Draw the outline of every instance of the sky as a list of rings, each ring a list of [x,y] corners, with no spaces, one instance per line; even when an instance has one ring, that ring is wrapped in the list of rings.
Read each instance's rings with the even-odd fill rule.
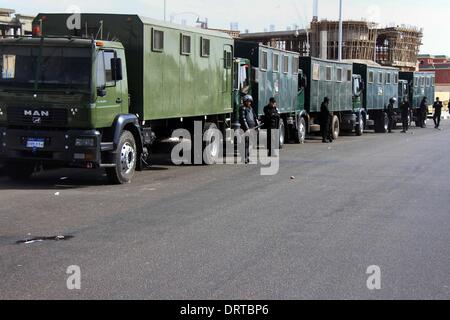
[[[286,30],[288,26],[296,25],[302,28],[307,27],[312,18],[313,10],[313,0],[194,0],[166,0],[166,16],[168,21],[172,18],[174,22],[179,23],[185,20],[187,24],[194,25],[198,16],[202,20],[208,18],[210,28],[230,29],[230,23],[238,23],[240,31],[260,32],[270,29],[270,25],[274,25],[276,30]],[[446,0],[351,0],[343,0],[344,6],[343,15],[344,19],[363,19],[378,23],[382,26],[401,25],[411,25],[423,28],[424,36],[421,53],[450,55],[450,43],[445,42],[443,35],[450,35],[450,25],[447,16],[450,11],[450,1]],[[82,12],[126,13],[143,15],[152,18],[164,20],[164,0],[129,0],[123,1],[111,0],[0,0],[0,7],[15,9],[17,13],[34,15],[40,12],[72,12],[75,5]],[[339,0],[319,0],[319,19],[338,20]]]

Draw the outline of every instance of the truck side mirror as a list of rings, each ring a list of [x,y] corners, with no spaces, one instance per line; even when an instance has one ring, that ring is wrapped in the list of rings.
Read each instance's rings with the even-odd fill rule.
[[[120,58],[114,58],[112,59],[111,60],[111,66],[112,70],[113,80],[118,81],[123,80],[122,63]]]

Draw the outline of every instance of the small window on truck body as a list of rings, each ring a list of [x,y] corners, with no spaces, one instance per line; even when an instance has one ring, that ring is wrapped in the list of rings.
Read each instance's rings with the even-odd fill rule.
[[[386,84],[391,84],[391,77],[392,77],[391,73],[387,73],[386,76]]]
[[[324,80],[328,81],[332,81],[332,67],[328,66],[326,68],[326,79]]]
[[[422,77],[420,79],[420,86],[423,87],[425,86],[425,79],[426,78]]]
[[[204,38],[202,36],[201,41],[201,56],[204,57],[209,57],[210,55],[210,39]]]
[[[164,50],[164,32],[159,30],[153,29],[152,32],[152,50],[156,52],[163,52]]]
[[[293,74],[295,75],[299,74],[299,70],[300,66],[299,65],[299,61],[300,61],[298,57],[294,57],[293,60]]]
[[[431,86],[431,79],[432,78],[428,77],[426,79],[426,86],[429,87]]]
[[[398,84],[399,82],[399,76],[400,75],[396,74],[394,76],[394,84]]]
[[[191,37],[187,35],[183,35],[182,33],[181,38],[181,54],[184,55],[190,55],[191,53]]]
[[[338,82],[342,82],[342,74],[343,70],[340,68],[337,69],[336,81]]]
[[[283,56],[283,73],[287,74],[289,71],[289,57],[287,56]]]
[[[368,83],[374,83],[374,73],[375,72],[371,71],[369,72]]]
[[[273,72],[278,73],[280,69],[279,56],[279,54],[274,53],[273,56]]]
[[[378,82],[379,84],[383,84],[383,74],[384,73],[380,72],[378,74]]]
[[[267,71],[268,65],[268,52],[266,51],[262,51],[261,56],[261,65],[260,67],[262,71]]]
[[[316,63],[313,64],[312,76],[312,80],[317,81],[321,80],[320,79],[320,65]]]
[[[352,70],[347,70],[347,81],[350,82],[352,81]]]

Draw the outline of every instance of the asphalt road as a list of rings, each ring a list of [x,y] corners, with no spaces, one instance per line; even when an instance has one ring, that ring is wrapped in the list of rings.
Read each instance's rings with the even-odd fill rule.
[[[308,140],[304,146],[289,145],[282,151],[280,173],[274,176],[261,176],[259,166],[218,165],[211,167],[175,167],[161,161],[150,170],[138,174],[133,184],[124,186],[109,186],[101,172],[59,170],[40,173],[26,183],[12,182],[0,176],[0,299],[450,299],[450,170],[450,123],[444,122],[442,131],[431,129],[413,130],[414,134],[395,133],[390,135],[367,133],[363,137],[345,136],[332,145],[324,145],[318,140]],[[381,290],[368,291],[366,270],[371,264],[381,267]],[[66,269],[73,264],[81,267],[81,290],[68,290]],[[21,245],[15,242],[38,236],[69,235],[75,237],[66,241],[49,241]]]

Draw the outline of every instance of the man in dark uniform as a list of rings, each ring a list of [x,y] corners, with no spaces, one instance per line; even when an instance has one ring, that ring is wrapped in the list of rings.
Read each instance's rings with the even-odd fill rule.
[[[264,107],[264,127],[267,131],[267,138],[268,156],[271,157],[272,155],[272,130],[275,129],[279,129],[280,119],[280,115],[277,106],[276,98],[271,97],[268,105]]]
[[[411,108],[411,106],[409,102],[407,97],[405,96],[403,99],[403,100],[400,107],[401,111],[401,115],[403,127],[403,129],[402,133],[406,133],[409,129],[409,120]]]
[[[392,130],[394,126],[394,115],[395,117],[394,105],[396,102],[397,101],[395,97],[393,98],[391,98],[387,107],[388,125],[388,133],[392,133]]]
[[[255,111],[252,106],[253,102],[253,97],[249,95],[245,95],[243,99],[243,105],[240,109],[240,119],[241,127],[244,132],[247,132],[254,129],[258,126],[258,117]],[[251,159],[249,159],[250,153],[249,149],[253,146],[250,145],[250,139],[247,135],[245,138],[245,151],[244,160],[247,165]]]
[[[423,97],[423,98],[420,105],[418,113],[418,120],[419,124],[418,126],[422,128],[425,128],[426,126],[427,113],[428,103],[427,97]]]
[[[322,142],[324,143],[328,143],[332,142],[330,138],[330,134],[331,120],[330,122],[331,115],[329,109],[329,103],[330,101],[328,97],[325,97],[324,100],[321,105],[320,118],[320,123],[322,138]]]
[[[435,129],[439,129],[440,130],[441,113],[442,111],[443,105],[439,98],[440,97],[437,97],[435,103],[433,104],[434,112],[433,120],[435,124]]]

